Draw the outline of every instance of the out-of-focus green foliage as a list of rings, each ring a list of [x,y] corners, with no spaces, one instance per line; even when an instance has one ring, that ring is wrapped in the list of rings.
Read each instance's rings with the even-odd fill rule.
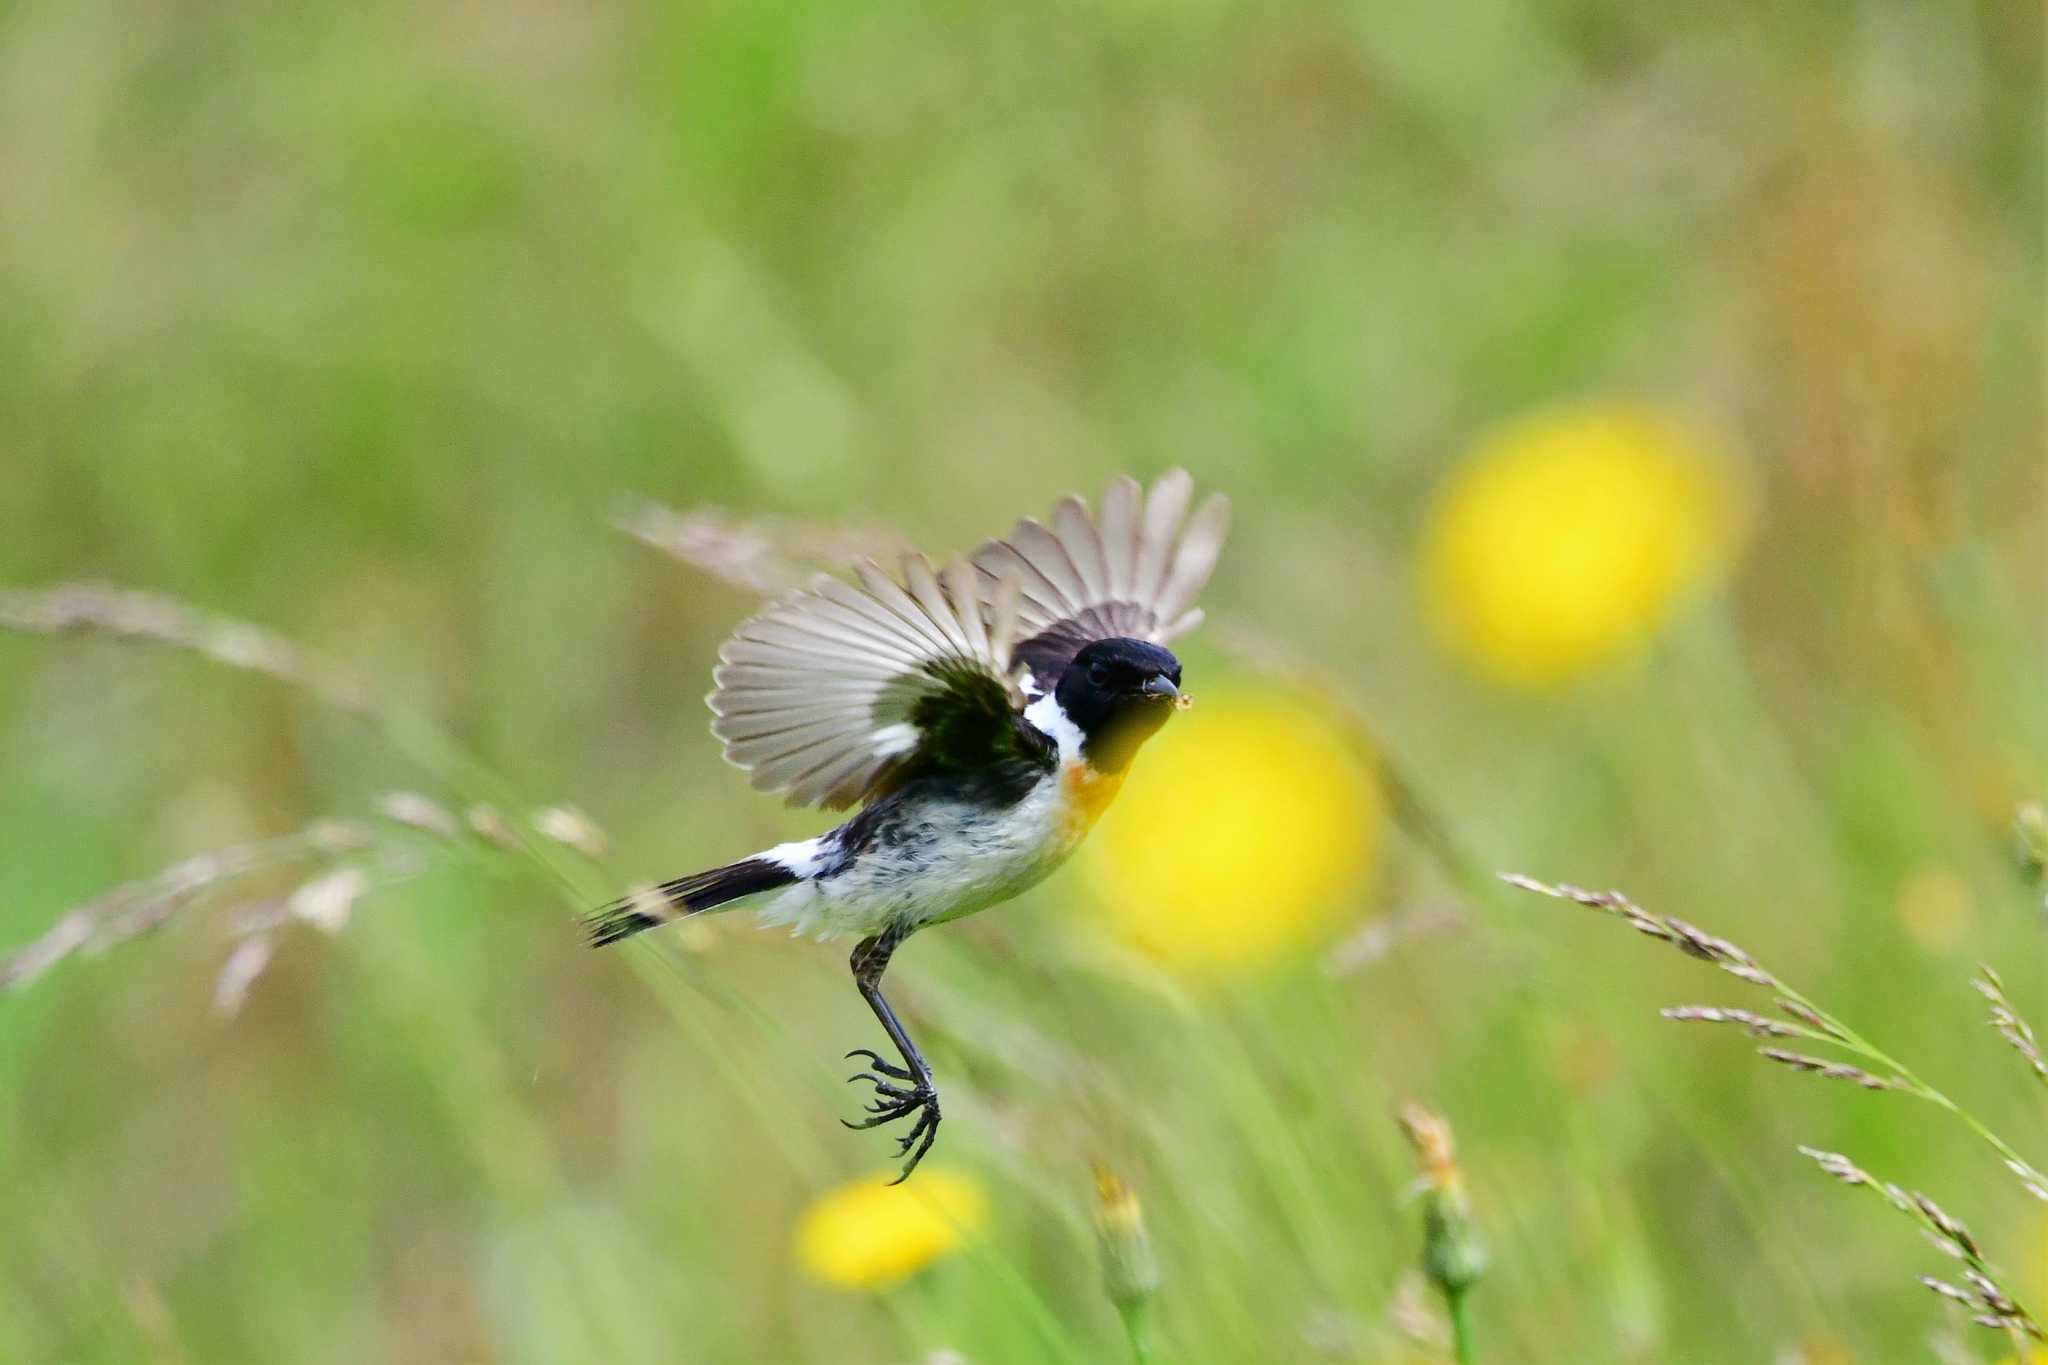
[[[2044,1157],[2038,1100],[1966,984],[1976,960],[1996,961],[2022,1008],[2048,1006],[2039,899],[2013,861],[2014,808],[2044,792],[2041,11],[2024,3],[1648,6],[1611,0],[1382,6],[882,4],[138,6],[17,0],[0,25],[0,584],[112,578],[274,626],[411,700],[532,801],[573,800],[609,832],[611,885],[690,871],[821,824],[754,794],[720,761],[700,702],[720,638],[754,603],[608,529],[621,495],[898,529],[936,551],[968,545],[1069,490],[1180,463],[1236,499],[1237,530],[1185,655],[1191,691],[1325,688],[1369,724],[1404,785],[1319,950],[1192,984],[1123,957],[1080,873],[906,947],[891,979],[946,1088],[940,1163],[985,1202],[985,1225],[896,1288],[854,1293],[805,1278],[792,1247],[806,1207],[887,1154],[878,1135],[844,1133],[837,1054],[877,1039],[836,949],[720,924],[657,959],[585,952],[547,881],[485,859],[443,865],[358,905],[344,933],[290,932],[232,1023],[210,1015],[224,906],[0,998],[0,1359],[555,1361],[1108,1361],[1124,1347],[1091,1247],[1088,1161],[1106,1159],[1142,1194],[1161,1281],[1151,1306],[1162,1360],[1415,1360],[1386,1324],[1417,1250],[1394,1102],[1414,1094],[1450,1117],[1491,1268],[1471,1302],[1482,1360],[1921,1359],[1943,1307],[1913,1284],[1928,1251],[1794,1153],[1806,1141],[1933,1192],[2048,1300],[2043,1213],[1937,1113],[1758,1063],[1736,1033],[1661,1025],[1658,1005],[1719,996],[1722,979],[1583,913],[1457,883],[1404,802],[1417,793],[1471,864],[1614,886],[1742,942]],[[277,684],[112,644],[0,638],[0,944],[28,942],[70,905],[199,850],[292,829],[434,781],[369,729]],[[1704,598],[1621,613],[1640,640],[1534,692],[1474,677],[1431,629],[1417,561],[1438,490],[1504,424],[1590,402],[1672,413],[1739,466],[1748,536]]]

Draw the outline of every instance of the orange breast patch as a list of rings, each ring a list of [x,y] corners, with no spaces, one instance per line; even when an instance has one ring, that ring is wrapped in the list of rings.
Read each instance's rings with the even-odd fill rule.
[[[1089,830],[1120,789],[1123,774],[1106,774],[1096,771],[1083,760],[1066,763],[1061,774],[1062,818],[1069,838],[1078,839]]]

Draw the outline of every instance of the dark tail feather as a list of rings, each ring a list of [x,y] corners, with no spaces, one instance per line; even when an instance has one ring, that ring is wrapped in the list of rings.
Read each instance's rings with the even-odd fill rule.
[[[751,858],[665,883],[603,907],[586,919],[590,945],[598,948],[684,916],[712,909],[737,899],[792,884],[800,877],[783,864],[764,858]]]

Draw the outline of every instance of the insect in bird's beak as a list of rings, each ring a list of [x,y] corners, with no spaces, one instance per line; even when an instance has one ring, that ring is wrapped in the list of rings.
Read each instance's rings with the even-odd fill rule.
[[[1141,695],[1153,700],[1172,700],[1178,705],[1181,700],[1181,694],[1174,682],[1163,674],[1155,674],[1145,680],[1140,689]]]

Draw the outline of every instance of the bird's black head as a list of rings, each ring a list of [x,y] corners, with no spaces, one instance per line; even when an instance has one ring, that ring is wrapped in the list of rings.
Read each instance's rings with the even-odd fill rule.
[[[1092,642],[1077,654],[1058,679],[1054,692],[1061,710],[1084,735],[1083,753],[1092,767],[1105,772],[1121,772],[1141,744],[1162,726],[1180,699],[1181,665],[1172,653],[1156,644],[1131,638],[1115,637]]]

